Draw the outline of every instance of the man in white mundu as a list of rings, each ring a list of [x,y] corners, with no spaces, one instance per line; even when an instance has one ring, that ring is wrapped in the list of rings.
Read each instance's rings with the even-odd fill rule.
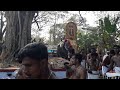
[[[108,70],[108,72],[113,69],[117,76],[118,73],[119,75],[120,73],[120,53],[119,55],[120,50],[120,46],[116,45],[114,45],[114,48],[115,54],[111,59],[110,66]],[[114,67],[113,68],[113,66],[114,66]]]
[[[115,54],[114,50],[110,50],[109,54],[107,54],[103,56],[102,67],[102,75],[104,76],[107,72],[110,66],[110,61],[111,57],[115,55]]]
[[[95,48],[91,48],[91,53],[87,55],[87,61],[90,68],[89,67],[88,74],[88,79],[99,79],[99,69],[98,71],[100,60],[98,54],[96,53],[96,49]]]

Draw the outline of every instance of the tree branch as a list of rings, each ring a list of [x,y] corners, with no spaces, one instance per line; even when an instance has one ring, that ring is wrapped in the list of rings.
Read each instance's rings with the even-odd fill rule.
[[[6,31],[6,26],[2,33],[3,36]]]
[[[84,19],[81,14],[79,10],[79,14],[83,21],[84,21]]]
[[[38,14],[40,13],[36,12],[37,15],[34,16],[33,20],[37,20],[35,19],[40,15]],[[35,21],[34,21],[31,23],[35,23]]]
[[[41,28],[40,28],[38,23],[36,19],[34,18],[35,23],[36,23],[39,30],[40,32],[41,30]]]
[[[79,19],[79,23],[83,25],[86,25],[85,21],[80,12],[79,10],[79,15],[83,22],[80,21],[80,19]]]

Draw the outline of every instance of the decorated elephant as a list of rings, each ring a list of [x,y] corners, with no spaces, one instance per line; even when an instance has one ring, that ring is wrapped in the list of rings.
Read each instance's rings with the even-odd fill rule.
[[[72,46],[71,45],[69,40],[64,40],[62,43],[61,41],[59,45],[58,43],[57,52],[58,57],[61,57],[67,59],[68,59],[70,54],[70,57],[73,53],[74,55],[74,50]]]

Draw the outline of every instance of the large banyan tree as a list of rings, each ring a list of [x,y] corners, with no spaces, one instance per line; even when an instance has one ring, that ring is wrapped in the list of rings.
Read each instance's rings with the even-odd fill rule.
[[[27,44],[31,42],[31,26],[33,18],[36,12],[37,11],[7,11],[6,10],[5,15],[7,21],[6,30],[5,39],[5,43],[4,43],[2,52],[1,57],[2,61],[7,61],[8,64],[11,60],[15,59],[13,58],[16,52],[20,50],[19,49],[26,45]]]

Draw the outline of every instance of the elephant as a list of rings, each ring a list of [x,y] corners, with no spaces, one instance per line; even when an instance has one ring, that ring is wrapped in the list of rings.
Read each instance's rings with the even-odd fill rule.
[[[69,53],[71,54],[69,55],[74,54],[74,50],[69,41],[68,40],[64,40],[66,41],[60,43],[59,45],[58,43],[57,50],[57,56],[60,57],[65,58],[63,59],[68,59],[68,53]]]

